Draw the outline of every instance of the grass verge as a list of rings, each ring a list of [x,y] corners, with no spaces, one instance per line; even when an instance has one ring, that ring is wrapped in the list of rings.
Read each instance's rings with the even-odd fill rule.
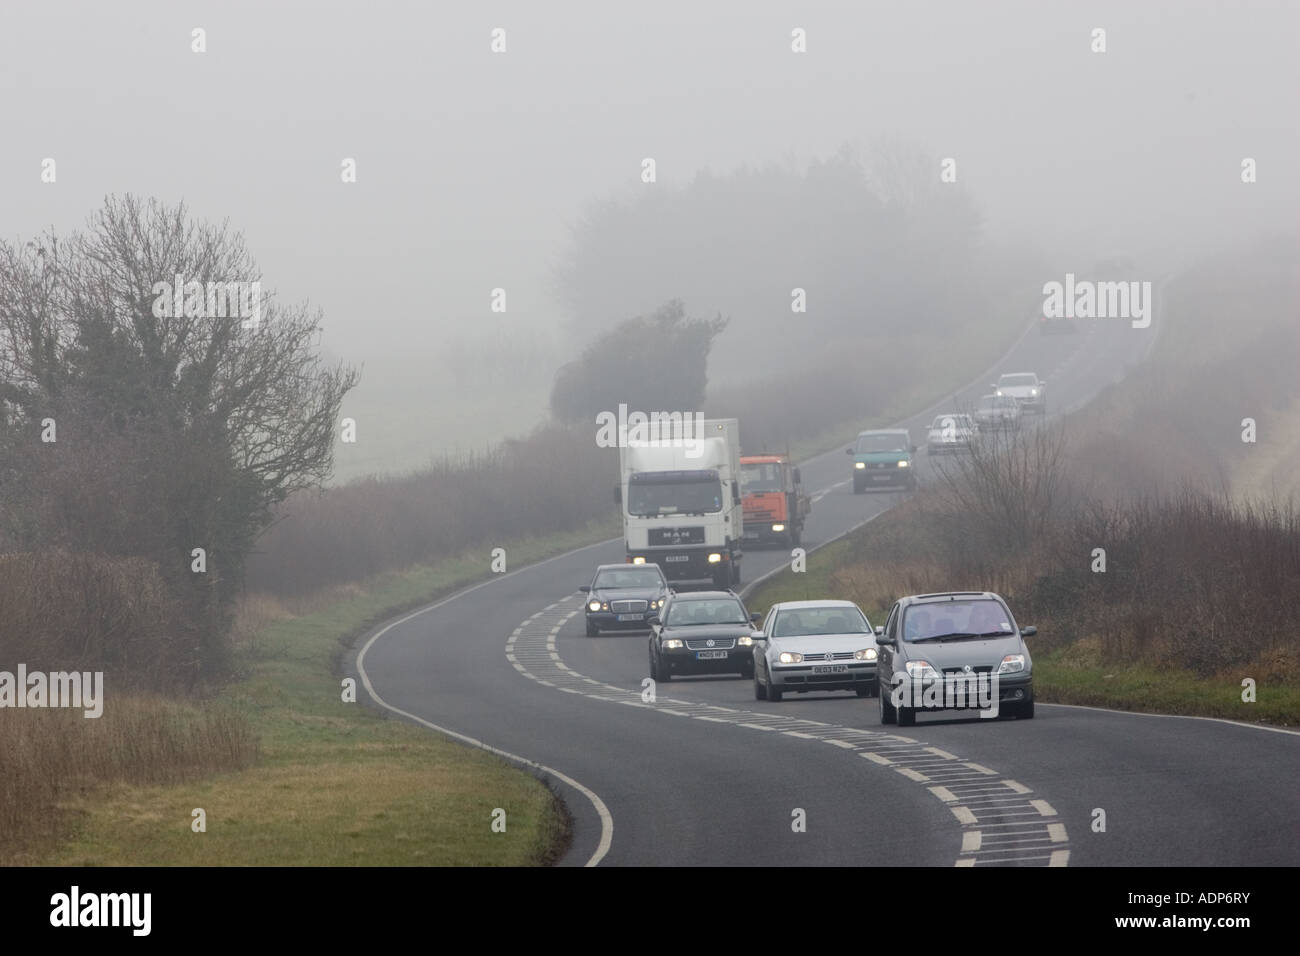
[[[394,865],[523,866],[550,863],[563,852],[569,835],[564,806],[543,782],[500,758],[342,701],[337,665],[344,647],[379,622],[484,578],[487,558],[477,554],[381,576],[361,587],[342,588],[291,604],[259,597],[249,601],[240,656],[247,675],[204,706],[237,714],[261,745],[257,765],[174,783],[105,783],[65,795],[59,806],[64,826],[58,843],[14,861],[50,865]],[[520,565],[608,536],[615,530],[606,523],[568,534],[517,542],[508,548],[511,564]],[[493,812],[505,809],[505,833],[492,831]],[[194,809],[206,812],[206,832],[194,832]],[[111,699],[101,720],[109,727],[118,713]]]

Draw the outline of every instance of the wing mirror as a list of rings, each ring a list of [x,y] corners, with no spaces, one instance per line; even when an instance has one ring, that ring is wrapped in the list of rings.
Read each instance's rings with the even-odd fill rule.
[[[646,623],[650,625],[660,625],[661,623],[659,616],[653,615],[646,619]]]
[[[762,617],[761,613],[757,612],[751,612],[749,616],[750,622],[757,623],[761,621]]]
[[[855,454],[854,453],[854,449],[852,448],[847,448],[846,450],[846,454],[851,455]]]
[[[583,593],[591,593],[591,586],[581,586],[578,590]]]
[[[1037,630],[1036,626],[1028,626],[1020,629],[1020,633],[1022,637],[1028,637],[1037,635]]]
[[[878,636],[884,633],[884,625],[878,625],[874,627],[874,634]]]

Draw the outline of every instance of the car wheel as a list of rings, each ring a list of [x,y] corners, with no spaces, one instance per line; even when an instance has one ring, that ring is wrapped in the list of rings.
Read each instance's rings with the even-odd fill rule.
[[[781,701],[783,697],[783,690],[775,686],[769,684],[767,688],[767,694],[768,700],[775,702]]]
[[[655,679],[659,682],[664,683],[671,681],[672,675],[670,665],[661,660],[658,663],[658,677]]]
[[[766,688],[759,680],[755,673],[753,680],[754,680],[754,695],[756,700],[767,700],[767,692]]]
[[[908,707],[901,705],[895,707],[897,718],[897,724],[901,727],[909,727],[915,725],[916,717],[916,709],[912,707]]]
[[[1028,702],[1020,702],[1008,705],[1004,705],[1004,708],[1009,715],[1021,719],[1032,719],[1034,715],[1034,702],[1031,698]]]
[[[882,725],[891,725],[897,723],[897,714],[895,709],[889,699],[889,695],[877,679],[877,695],[879,699],[880,720]]]
[[[653,652],[650,652],[649,657],[649,675],[651,679],[657,682],[659,678],[657,663]]]
[[[853,490],[854,494],[861,494],[865,493],[865,485],[857,481],[854,482]]]
[[[600,630],[598,626],[587,620],[586,625],[586,635],[589,637],[594,637],[600,635]]]

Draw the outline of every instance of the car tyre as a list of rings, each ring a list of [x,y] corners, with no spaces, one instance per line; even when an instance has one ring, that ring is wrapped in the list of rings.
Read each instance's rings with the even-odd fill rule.
[[[916,708],[901,706],[894,707],[896,711],[898,727],[910,727],[915,725],[916,717]]]
[[[589,637],[595,637],[600,634],[600,630],[598,626],[587,620],[586,625],[586,635]]]
[[[880,720],[882,725],[891,725],[897,723],[897,712],[884,689],[878,678],[876,691],[879,699]]]
[[[854,494],[861,494],[865,493],[865,484],[855,480],[854,483],[853,490]]]
[[[759,680],[756,673],[753,678],[754,684],[754,695],[756,700],[762,701],[767,700],[767,692],[766,688]]]

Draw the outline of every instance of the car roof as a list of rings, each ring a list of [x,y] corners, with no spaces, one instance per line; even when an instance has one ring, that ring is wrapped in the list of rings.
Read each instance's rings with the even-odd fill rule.
[[[739,599],[738,595],[729,590],[709,590],[705,591],[674,591],[672,597],[676,600],[683,600],[724,599],[726,598]]]
[[[932,593],[906,596],[900,599],[900,605],[924,604],[940,604],[953,601],[978,599],[985,600],[996,600],[1005,604],[1002,598],[996,593],[985,591],[955,591],[951,592],[936,592]]]
[[[1032,376],[1037,377],[1036,373],[1032,372],[1004,372],[1000,377],[1023,376]]]
[[[658,565],[653,563],[635,564],[625,562],[621,563],[602,564],[596,567],[595,571],[598,572],[606,570],[624,570],[642,568],[653,568],[657,570],[662,574],[662,570]]]
[[[908,429],[895,428],[893,429],[874,429],[862,431],[858,433],[858,437],[870,435],[877,435],[908,434]]]
[[[772,605],[770,609],[775,610],[797,609],[823,607],[858,607],[853,601],[834,599],[825,599],[823,600],[807,600],[780,602]]]

